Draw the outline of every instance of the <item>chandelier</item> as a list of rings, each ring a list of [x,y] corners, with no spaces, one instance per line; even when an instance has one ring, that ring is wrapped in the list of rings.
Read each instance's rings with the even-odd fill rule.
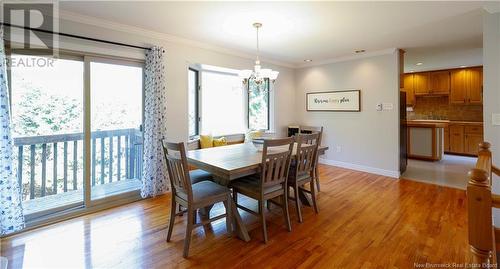
[[[244,84],[246,84],[250,81],[252,81],[259,85],[261,84],[267,79],[274,83],[278,76],[279,72],[271,69],[267,69],[261,68],[259,57],[259,30],[262,26],[262,23],[255,22],[252,26],[256,28],[256,41],[257,53],[256,58],[255,65],[253,70],[246,69],[239,72],[239,76],[243,81]]]

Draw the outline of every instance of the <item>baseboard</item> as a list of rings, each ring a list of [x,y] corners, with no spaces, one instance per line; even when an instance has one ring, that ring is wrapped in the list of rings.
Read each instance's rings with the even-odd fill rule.
[[[328,159],[320,158],[319,163],[350,169],[374,174],[381,175],[389,177],[396,179],[398,179],[400,175],[400,171],[394,171],[376,168],[368,166],[361,165],[349,163],[338,161]]]

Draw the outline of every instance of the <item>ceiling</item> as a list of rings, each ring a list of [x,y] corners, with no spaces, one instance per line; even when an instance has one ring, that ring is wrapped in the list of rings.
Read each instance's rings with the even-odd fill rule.
[[[134,26],[245,53],[255,53],[255,31],[251,24],[257,21],[263,23],[260,35],[261,52],[263,57],[296,66],[304,65],[304,59],[312,59],[313,63],[353,55],[355,50],[364,49],[367,53],[392,48],[403,48],[407,50],[408,60],[425,62],[426,57],[440,51],[452,50],[457,51],[482,47],[482,2],[469,2],[180,2],[116,1],[60,1],[60,9],[64,12],[75,13],[117,23]],[[407,61],[406,68],[412,68],[415,63]]]

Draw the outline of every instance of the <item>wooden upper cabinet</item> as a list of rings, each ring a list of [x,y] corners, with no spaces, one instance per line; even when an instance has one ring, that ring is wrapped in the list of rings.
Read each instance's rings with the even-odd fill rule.
[[[415,95],[425,95],[430,93],[430,72],[420,72],[418,73],[414,73],[414,91]]]
[[[447,69],[446,71],[438,71],[430,72],[430,93],[433,94],[441,94],[446,95],[450,93],[450,73]]]
[[[458,69],[456,70],[452,70],[450,76],[450,92],[449,99],[450,103],[455,104],[462,104],[466,103],[467,87],[466,85],[467,71],[466,69]]]
[[[483,72],[481,67],[475,67],[477,68],[472,68],[468,69],[467,76],[468,74],[467,85],[467,102],[471,104],[482,104],[483,79]]]
[[[407,107],[409,104],[410,106],[415,104],[414,86],[413,79],[413,74],[404,74],[403,79],[403,88],[406,93],[406,103]]]

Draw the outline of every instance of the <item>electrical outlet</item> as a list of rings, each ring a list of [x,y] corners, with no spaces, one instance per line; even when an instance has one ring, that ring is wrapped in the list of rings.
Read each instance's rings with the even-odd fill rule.
[[[339,153],[341,152],[341,146],[337,146],[336,148],[336,152]]]

